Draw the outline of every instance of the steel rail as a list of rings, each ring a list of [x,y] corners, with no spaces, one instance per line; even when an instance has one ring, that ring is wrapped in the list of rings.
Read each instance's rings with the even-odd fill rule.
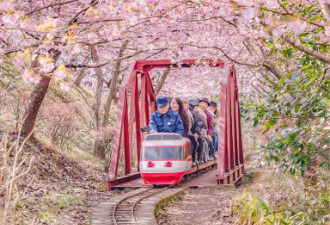
[[[134,213],[137,206],[141,201],[152,196],[160,193],[170,188],[177,186],[186,182],[192,179],[201,174],[202,174],[211,169],[215,167],[213,165],[203,169],[200,173],[193,174],[188,177],[183,178],[181,182],[177,184],[173,184],[162,188],[160,189],[149,188],[143,191],[139,192],[132,196],[128,196],[122,199],[114,205],[113,214],[114,223],[115,225],[126,224],[137,224],[137,220],[135,215]],[[143,195],[140,197],[127,207],[131,208],[126,211],[131,213],[131,217],[130,215],[131,221],[132,222],[126,221],[121,223],[116,217],[116,214],[117,210],[122,203],[129,199],[133,199],[139,195]],[[147,193],[150,192],[151,190],[151,193]]]

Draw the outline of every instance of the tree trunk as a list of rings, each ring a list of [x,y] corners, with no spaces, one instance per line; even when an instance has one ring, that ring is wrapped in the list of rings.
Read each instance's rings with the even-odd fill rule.
[[[42,103],[44,99],[48,89],[51,78],[47,76],[42,76],[41,80],[40,81],[31,95],[29,105],[24,117],[25,119],[22,128],[22,134],[23,136],[27,136],[33,131],[38,113],[40,109]],[[49,53],[54,60],[55,63],[59,57],[61,53],[61,52],[55,49],[51,49],[50,48]],[[32,68],[37,68],[38,66],[38,62],[36,57],[35,61],[34,59],[31,64]],[[33,134],[30,136],[33,137]]]
[[[94,126],[95,130],[97,130],[99,129],[100,115],[99,111],[100,111],[101,100],[102,96],[103,88],[103,80],[101,79],[100,78],[98,74],[97,79],[97,86],[95,92],[95,100],[92,106],[92,110],[93,116]],[[101,70],[97,70],[97,73],[101,72],[99,71]]]
[[[97,86],[95,92],[95,99],[93,104],[92,107],[93,120],[95,132],[94,150],[93,152],[95,156],[101,159],[105,159],[105,152],[104,143],[100,137],[99,138],[100,133],[100,129],[99,125],[100,121],[100,108],[103,90],[103,88],[104,80],[103,82],[102,72],[100,68],[96,68],[97,78]],[[98,63],[99,61],[97,51],[95,47],[91,48],[91,53],[93,62]]]
[[[111,104],[113,99],[114,99],[116,92],[116,87],[119,75],[120,75],[120,69],[122,60],[117,60],[113,73],[113,76],[109,90],[109,91],[106,102],[104,108],[103,120],[102,121],[102,126],[106,126],[108,123],[109,116]],[[116,58],[122,58],[123,54],[124,50],[125,51],[128,44],[128,41],[125,41],[122,45],[118,53],[118,57]]]
[[[100,129],[99,125],[100,119],[99,113],[102,95],[103,89],[103,81],[100,77],[100,74],[98,73],[102,72],[98,69],[97,71],[98,75],[97,77],[98,81],[95,93],[95,101],[92,107],[93,113],[94,126],[95,132],[94,151],[94,155],[101,159],[104,159],[105,157],[105,148],[104,143],[101,137],[98,137],[103,134],[100,134]]]
[[[22,129],[22,133],[24,136],[28,136],[33,130],[40,107],[44,99],[48,89],[51,78],[44,75],[41,80],[37,85],[35,90],[32,94],[30,98],[30,102],[27,110],[24,123]]]
[[[83,68],[78,72],[78,74],[74,82],[74,85],[78,87],[80,87],[81,82],[84,76],[84,74],[86,70],[87,69]]]
[[[170,71],[170,68],[166,68],[161,76],[160,80],[155,90],[155,95],[156,97],[159,93],[161,89],[165,82],[166,78]]]

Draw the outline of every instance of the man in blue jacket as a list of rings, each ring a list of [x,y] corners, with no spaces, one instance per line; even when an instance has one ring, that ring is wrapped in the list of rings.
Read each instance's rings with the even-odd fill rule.
[[[182,136],[184,132],[183,122],[178,114],[172,111],[169,107],[169,100],[167,97],[163,96],[157,98],[157,109],[158,109],[155,113],[151,115],[149,127],[150,127],[150,133],[156,133],[160,132],[171,133],[177,133],[181,135]]]

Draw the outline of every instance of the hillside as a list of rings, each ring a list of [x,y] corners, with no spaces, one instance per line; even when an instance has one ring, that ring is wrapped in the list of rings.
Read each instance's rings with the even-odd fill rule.
[[[83,88],[79,89],[80,94],[74,89],[70,92],[63,92],[56,83],[52,82],[38,117],[35,129],[35,138],[28,140],[18,158],[17,162],[27,161],[18,169],[19,173],[27,169],[29,160],[33,158],[31,169],[26,175],[18,180],[17,187],[14,191],[15,198],[14,202],[16,209],[10,213],[13,215],[11,222],[17,224],[30,224],[34,223],[51,224],[88,224],[92,207],[110,194],[107,191],[107,175],[104,169],[104,162],[93,156],[93,134],[91,115],[91,110],[82,99],[81,94],[90,102],[93,96],[91,92]],[[2,141],[0,146],[7,142],[8,146],[13,145],[16,139],[30,95],[35,87],[24,82],[16,69],[7,62],[0,64],[0,137]],[[1,171],[1,177],[9,176],[9,171],[14,168],[13,164],[15,157],[15,148],[8,156],[8,169]],[[4,199],[6,197],[0,194],[0,199]],[[0,200],[0,209],[4,206]],[[9,134],[6,141],[5,132]],[[3,157],[6,152],[1,152]]]

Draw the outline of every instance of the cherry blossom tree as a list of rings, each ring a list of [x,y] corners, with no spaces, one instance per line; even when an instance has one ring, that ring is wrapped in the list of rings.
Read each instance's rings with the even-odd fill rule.
[[[329,0],[290,0],[251,1],[243,0],[226,0],[222,1],[202,0],[164,0],[160,1],[146,0],[113,1],[109,0],[33,0],[29,1],[3,0],[0,4],[0,57],[10,57],[14,65],[21,70],[23,80],[36,86],[31,96],[23,131],[27,134],[31,132],[42,102],[52,78],[65,91],[69,91],[74,85],[78,87],[85,70],[91,69],[97,71],[98,87],[93,105],[94,125],[96,130],[107,125],[110,106],[114,98],[116,88],[132,60],[170,58],[175,62],[187,58],[221,58],[227,64],[236,64],[243,91],[267,91],[272,87],[262,85],[266,80],[279,81],[294,69],[295,64],[304,53],[326,65],[330,64],[330,58],[328,54],[330,30],[329,21]],[[198,94],[213,95],[218,89],[221,71],[206,67],[172,70],[165,83],[163,93],[175,95],[186,95],[193,90],[209,90]],[[110,90],[102,115],[100,111],[101,93],[104,84],[109,86]],[[294,57],[286,61],[282,59],[287,54],[294,54]],[[77,80],[73,83],[69,82],[74,75]],[[186,86],[186,90],[178,88]]]

